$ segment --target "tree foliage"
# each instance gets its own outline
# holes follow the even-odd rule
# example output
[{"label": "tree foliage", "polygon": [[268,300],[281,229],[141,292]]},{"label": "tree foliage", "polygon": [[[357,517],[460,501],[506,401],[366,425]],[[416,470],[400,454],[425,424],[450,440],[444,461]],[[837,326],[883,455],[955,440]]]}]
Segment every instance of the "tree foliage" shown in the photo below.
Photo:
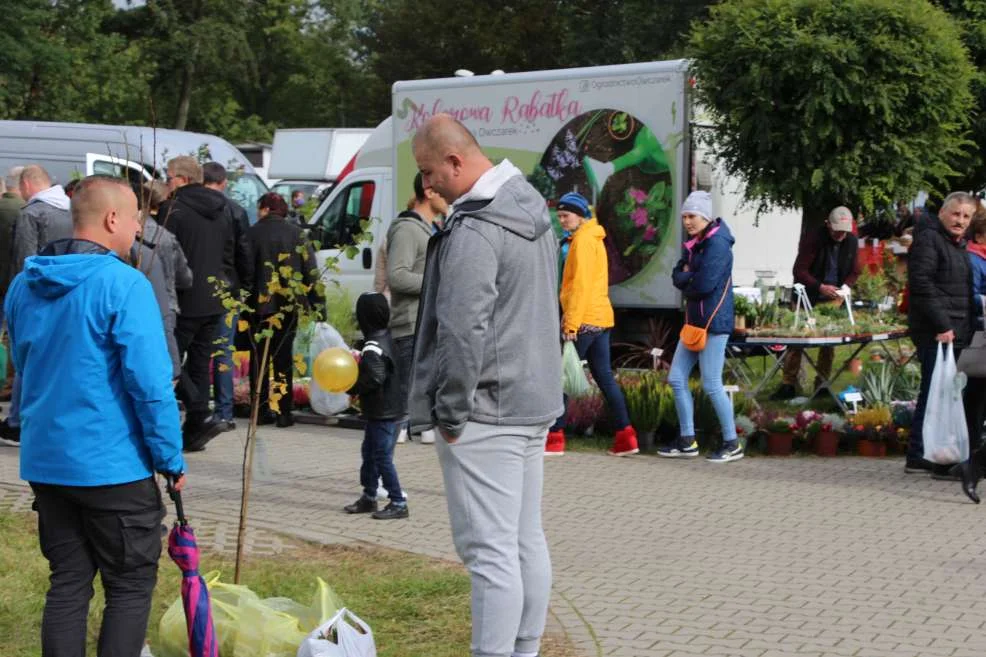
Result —
[{"label": "tree foliage", "polygon": [[719,124],[713,146],[731,172],[747,178],[750,196],[787,206],[805,208],[807,221],[841,203],[866,209],[901,198],[911,198],[920,188],[944,189],[969,145],[964,137],[972,104],[973,71],[961,42],[950,37],[958,28],[946,14],[923,0],[730,0],[713,8],[710,21],[694,26],[689,51],[697,81],[697,96]]}]

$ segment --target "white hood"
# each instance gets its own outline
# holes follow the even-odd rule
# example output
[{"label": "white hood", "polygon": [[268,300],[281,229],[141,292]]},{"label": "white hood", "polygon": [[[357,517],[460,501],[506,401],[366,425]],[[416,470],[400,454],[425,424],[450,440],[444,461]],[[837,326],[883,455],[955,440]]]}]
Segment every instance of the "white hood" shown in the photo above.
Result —
[{"label": "white hood", "polygon": [[456,206],[466,201],[487,200],[492,199],[507,180],[523,173],[508,160],[504,159],[499,164],[488,170],[477,180],[471,189],[453,203],[449,213],[454,212]]},{"label": "white hood", "polygon": [[70,199],[65,193],[63,187],[59,185],[52,185],[54,186],[36,193],[27,203],[42,202],[51,206],[57,209],[69,211],[70,207]]}]

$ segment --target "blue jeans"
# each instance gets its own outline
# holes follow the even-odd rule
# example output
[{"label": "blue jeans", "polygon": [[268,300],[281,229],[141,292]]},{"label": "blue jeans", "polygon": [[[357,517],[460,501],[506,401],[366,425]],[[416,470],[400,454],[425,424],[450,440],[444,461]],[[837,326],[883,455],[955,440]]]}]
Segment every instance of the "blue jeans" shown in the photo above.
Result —
[{"label": "blue jeans", "polygon": [[393,460],[398,423],[393,420],[367,420],[362,448],[362,465],[360,471],[360,482],[363,488],[363,495],[374,500],[377,496],[378,480],[382,478],[382,482],[392,503],[404,504],[404,497]]},{"label": "blue jeans", "polygon": [[705,348],[700,352],[691,352],[679,341],[673,358],[668,382],[673,391],[680,429],[680,437],[695,437],[693,400],[689,387],[689,377],[696,364],[699,365],[702,381],[702,386],[712,403],[720,424],[724,442],[731,442],[737,440],[732,404],[724,388],[722,381],[722,372],[725,360],[725,350],[729,336],[724,334],[709,334]]},{"label": "blue jeans", "polygon": [[232,348],[238,318],[234,315],[231,326],[227,326],[227,317],[222,316],[217,326],[214,352],[221,352],[213,357],[213,383],[215,407],[215,414],[221,421],[233,421],[234,417],[233,412],[234,386]]},{"label": "blue jeans", "polygon": [[631,425],[624,397],[621,389],[617,383],[613,374],[610,357],[610,329],[598,333],[585,333],[578,336],[575,344],[577,353],[581,359],[588,361],[589,368],[595,382],[600,389],[608,405],[617,429],[621,430]]}]

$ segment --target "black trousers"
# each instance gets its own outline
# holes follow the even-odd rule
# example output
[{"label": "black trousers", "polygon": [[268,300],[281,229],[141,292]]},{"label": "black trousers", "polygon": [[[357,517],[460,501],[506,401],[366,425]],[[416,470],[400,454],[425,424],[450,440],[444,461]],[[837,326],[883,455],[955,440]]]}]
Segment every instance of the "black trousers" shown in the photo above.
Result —
[{"label": "black trousers", "polygon": [[[270,344],[268,357],[269,364],[264,377],[259,376],[260,359],[263,355],[263,341],[257,344],[256,353],[250,356],[250,377],[251,395],[260,394],[260,413],[274,412],[269,406],[270,392],[270,379],[272,375],[275,382],[286,384],[286,388],[278,403],[280,414],[290,414],[293,409],[293,344],[296,332],[297,318],[293,314],[283,319],[281,329],[274,328]],[[251,331],[256,333],[269,327],[263,316],[259,321],[251,322]]]},{"label": "black trousers", "polygon": [[975,453],[981,450],[982,444],[983,425],[986,420],[986,378],[969,378],[964,393],[963,399],[970,444],[970,457],[975,459]]},{"label": "black trousers", "polygon": [[218,323],[224,318],[221,314],[202,317],[186,317],[179,315],[176,325],[175,334],[180,357],[185,357],[185,362],[177,392],[186,406],[188,420],[195,423],[204,419],[209,415],[210,390],[210,366],[212,355],[218,348],[215,342]]},{"label": "black trousers", "polygon": [[161,550],[161,525],[165,512],[158,487],[153,477],[123,485],[92,487],[74,487],[32,483],[41,549],[50,566],[50,588],[47,594],[41,629],[42,657],[85,657],[89,603],[93,595],[93,580],[98,570],[105,592],[105,606],[97,653],[101,657],[138,657],[144,644]]}]

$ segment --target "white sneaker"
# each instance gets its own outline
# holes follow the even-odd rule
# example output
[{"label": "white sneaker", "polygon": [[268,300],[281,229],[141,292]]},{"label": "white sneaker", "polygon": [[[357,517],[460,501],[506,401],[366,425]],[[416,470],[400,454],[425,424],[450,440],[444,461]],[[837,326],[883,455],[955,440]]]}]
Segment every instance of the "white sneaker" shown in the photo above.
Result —
[{"label": "white sneaker", "polygon": [[422,445],[435,444],[435,434],[434,430],[426,430],[421,433],[421,437],[420,441]]},{"label": "white sneaker", "polygon": [[407,441],[408,433],[406,428],[402,428],[399,432],[396,441],[397,444],[403,444]]}]

